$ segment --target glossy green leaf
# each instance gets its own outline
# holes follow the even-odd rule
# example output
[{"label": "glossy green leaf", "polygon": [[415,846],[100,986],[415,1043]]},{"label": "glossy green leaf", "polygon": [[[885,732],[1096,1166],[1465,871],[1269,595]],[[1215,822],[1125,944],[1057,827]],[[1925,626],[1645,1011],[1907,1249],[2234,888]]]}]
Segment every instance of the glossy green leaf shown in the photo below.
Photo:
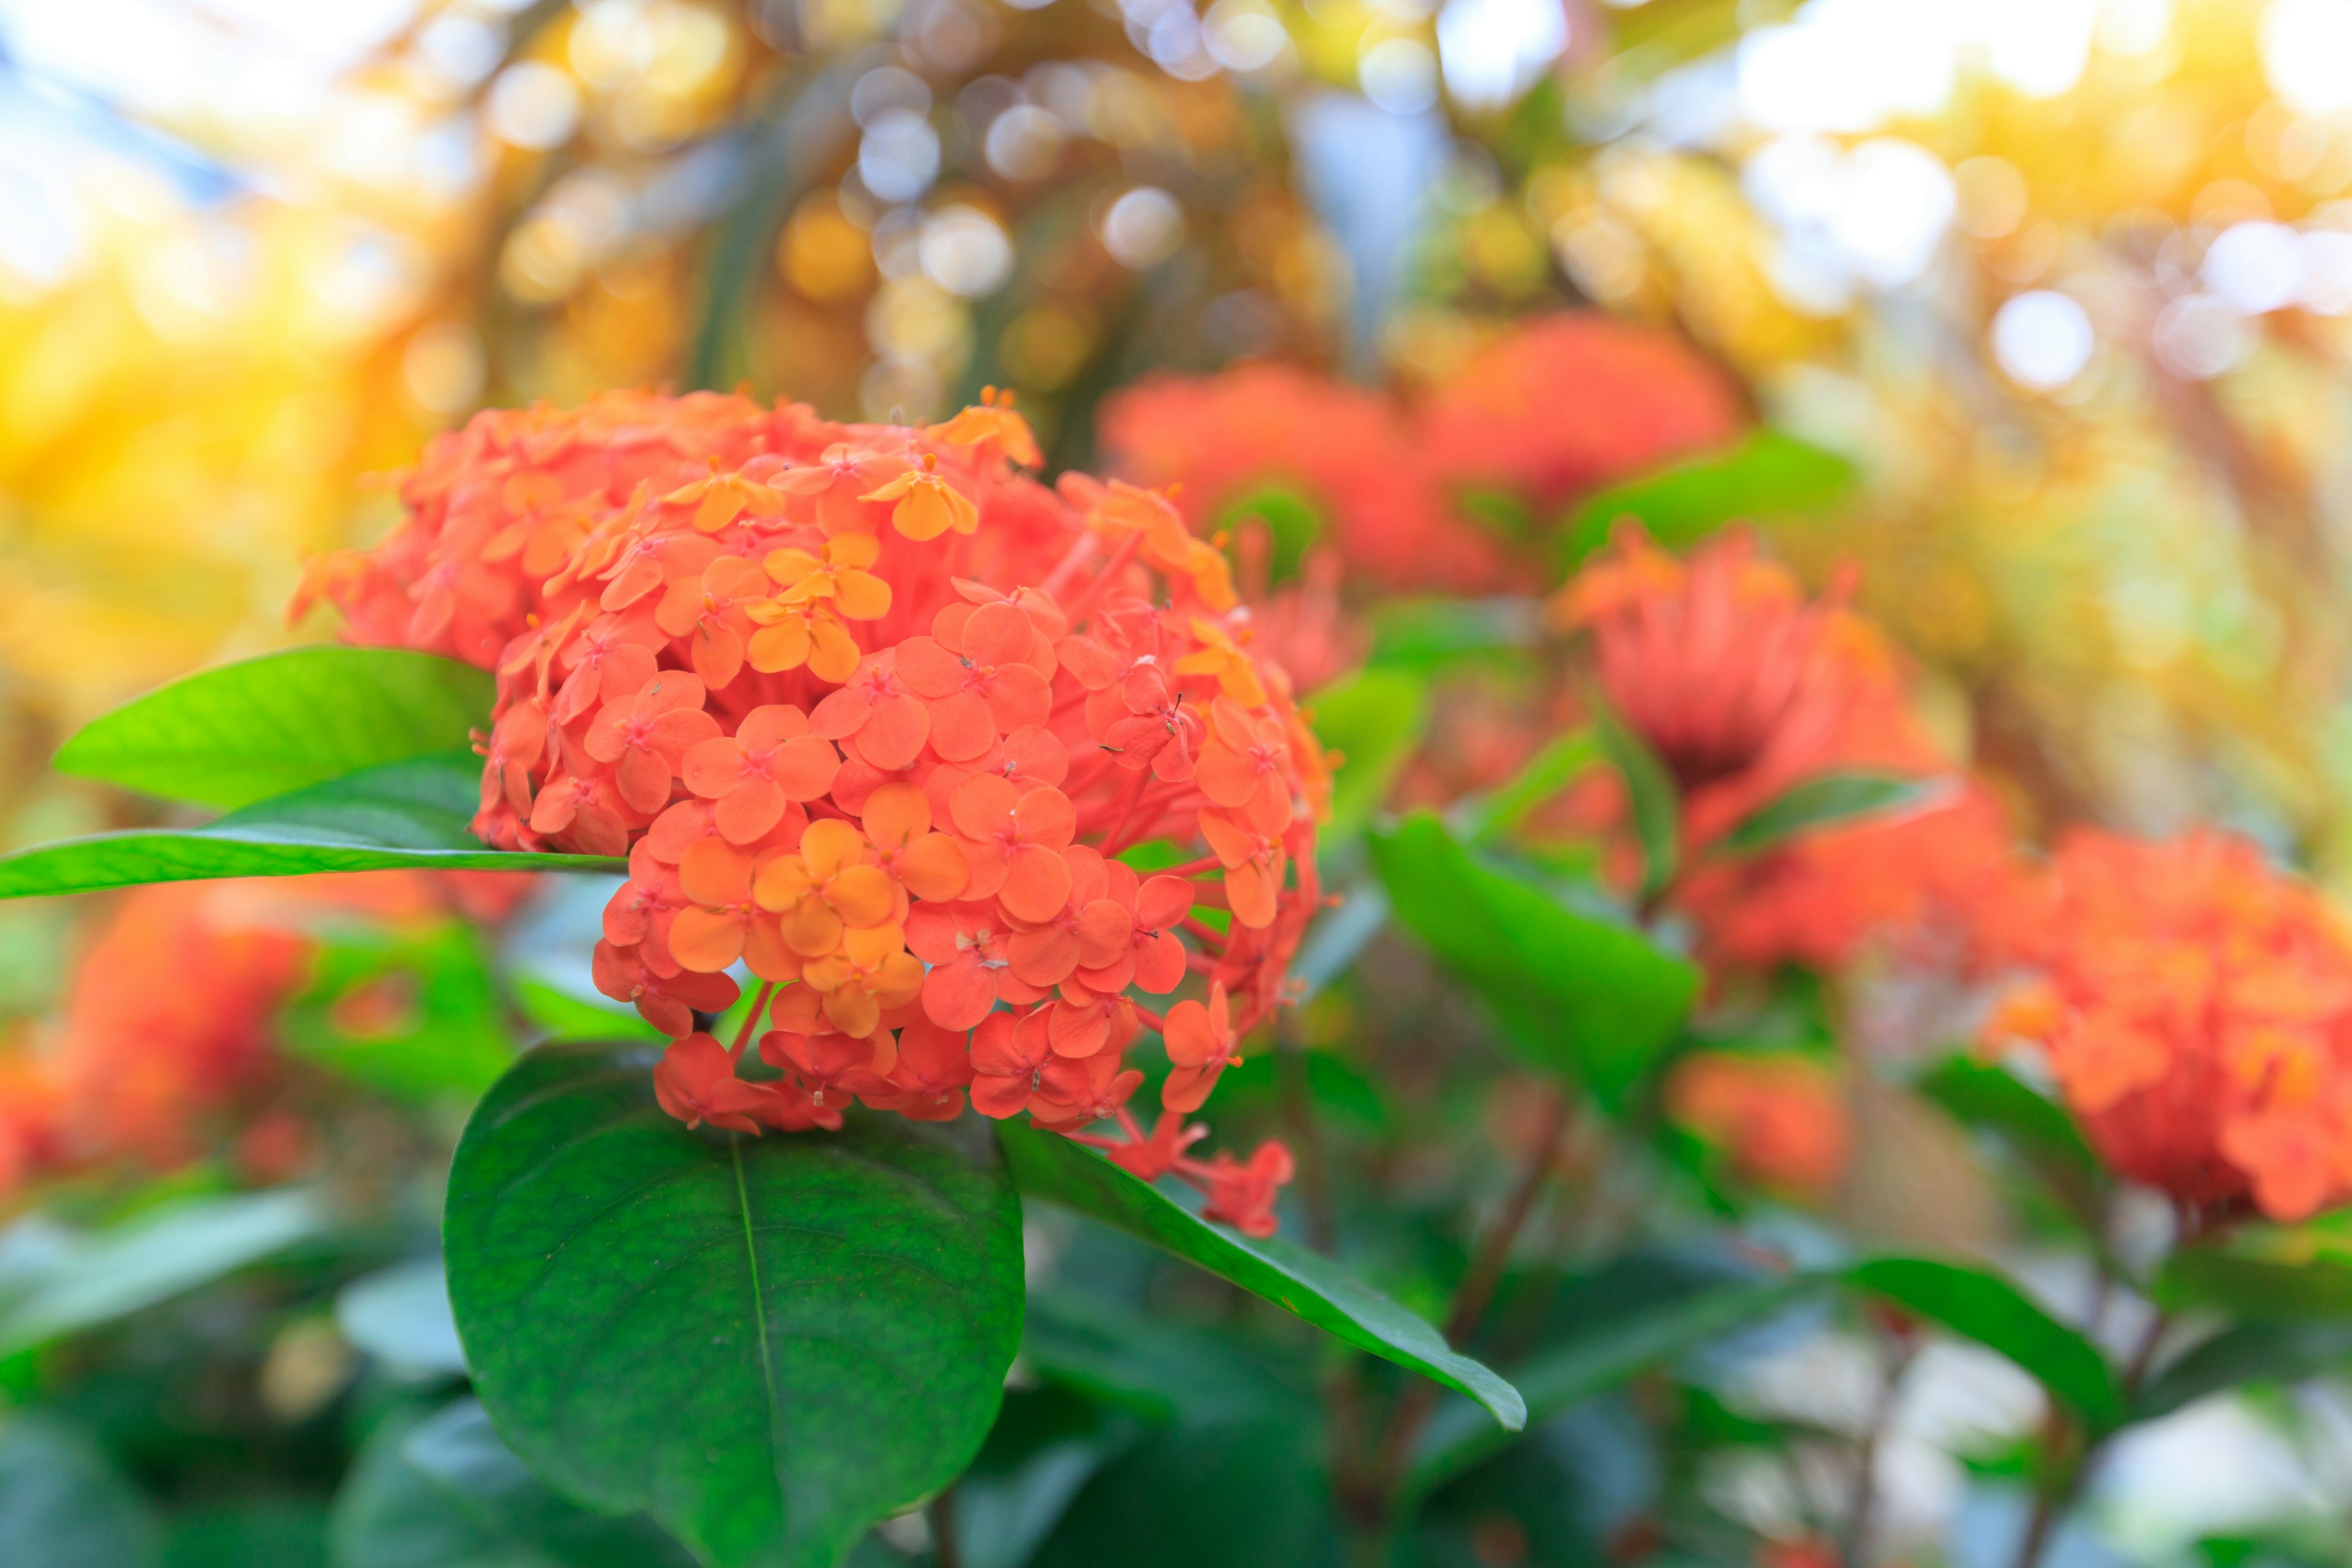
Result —
[{"label": "glossy green leaf", "polygon": [[1559,736],[1544,746],[1510,779],[1486,794],[1468,801],[1458,811],[1458,820],[1471,843],[1483,843],[1514,829],[1529,811],[1556,796],[1602,756],[1597,737],[1587,730]]},{"label": "glossy green leaf", "polygon": [[[1816,1277],[1790,1276],[1714,1284],[1627,1315],[1605,1319],[1587,1331],[1557,1342],[1510,1370],[1513,1384],[1526,1398],[1530,1425],[1559,1414],[1654,1366],[1670,1363],[1725,1335],[1773,1315],[1823,1285]],[[1407,1500],[1420,1498],[1503,1449],[1511,1441],[1465,1401],[1450,1398],[1434,1413],[1417,1449],[1403,1489]]]},{"label": "glossy green leaf", "polygon": [[49,1241],[40,1262],[0,1287],[0,1355],[115,1321],[193,1289],[325,1233],[332,1222],[325,1205],[307,1190],[282,1190],[189,1200],[93,1234],[67,1233]]},{"label": "glossy green leaf", "polygon": [[1853,465],[1833,454],[1770,429],[1759,429],[1728,452],[1695,459],[1596,493],[1580,506],[1561,536],[1561,564],[1571,567],[1605,543],[1618,520],[1630,518],[1641,523],[1653,539],[1667,548],[1680,551],[1735,519],[1818,513],[1836,505],[1852,489],[1856,476]]},{"label": "glossy green leaf", "polygon": [[164,1568],[330,1568],[327,1541],[327,1510],[324,1502],[308,1496],[264,1493],[201,1503],[176,1510],[170,1518],[163,1557]]},{"label": "glossy green leaf", "polygon": [[1930,781],[1891,774],[1858,771],[1825,773],[1800,783],[1743,818],[1723,840],[1724,848],[1735,854],[1753,854],[1775,847],[1808,832],[1844,824],[1862,817],[1898,811],[1919,803],[1932,789]]},{"label": "glossy green leaf", "polygon": [[2352,1364],[2352,1321],[2285,1321],[2259,1320],[2236,1324],[2191,1348],[2162,1369],[2133,1400],[2130,1415],[2133,1421],[2155,1419],[2212,1394],[2253,1382],[2290,1383]]},{"label": "glossy green leaf", "polygon": [[1922,1095],[1969,1127],[1991,1134],[2009,1145],[2079,1215],[2090,1215],[2105,1180],[2102,1167],[2066,1110],[1999,1066],[1956,1055],[1925,1075],[1915,1086]]},{"label": "glossy green leaf", "polygon": [[1255,1239],[1201,1218],[1192,1209],[1114,1166],[1099,1153],[1060,1136],[1008,1121],[997,1128],[1014,1180],[1025,1194],[1049,1200],[1181,1258],[1376,1356],[1422,1373],[1477,1400],[1503,1426],[1516,1431],[1524,1424],[1525,1405],[1515,1389],[1478,1362],[1452,1350],[1435,1328],[1328,1261],[1277,1238]]},{"label": "glossy green leaf", "polygon": [[1429,703],[1427,679],[1412,671],[1373,666],[1316,694],[1310,703],[1316,734],[1323,743],[1342,752],[1343,761],[1334,775],[1330,817],[1318,835],[1318,847],[1347,845],[1365,830],[1387,798],[1395,777],[1425,731]]},{"label": "glossy green leaf", "polygon": [[1679,861],[1680,806],[1677,788],[1664,763],[1641,737],[1619,720],[1597,697],[1590,698],[1595,738],[1627,789],[1635,834],[1643,859],[1642,894],[1645,901],[1657,896],[1671,881]]},{"label": "glossy green leaf", "polygon": [[2083,1334],[2056,1321],[2004,1278],[1975,1268],[1928,1258],[1879,1258],[1854,1266],[1847,1276],[1859,1286],[1916,1315],[2004,1355],[2039,1381],[2054,1398],[2082,1417],[2094,1431],[2107,1431],[2122,1419],[2122,1404],[2114,1374],[2097,1348]]},{"label": "glossy green leaf", "polygon": [[488,726],[496,692],[490,673],[455,660],[399,649],[321,646],[289,649],[187,675],[97,719],[68,740],[54,758],[58,770],[179,801],[226,811],[388,763],[464,749],[472,729]]},{"label": "glossy green leaf", "polygon": [[104,1453],[79,1428],[42,1414],[0,1410],[0,1561],[30,1568],[154,1568],[160,1562],[160,1531],[147,1501],[118,1473]]},{"label": "glossy green leaf", "polygon": [[1339,1568],[1342,1538],[1318,1456],[1319,1436],[1312,1427],[1291,1422],[1258,1420],[1169,1426],[1147,1435],[1134,1448],[1097,1474],[1080,1492],[1031,1564],[1038,1568],[1201,1568],[1208,1564],[1276,1568]]},{"label": "glossy green leaf", "polygon": [[333,924],[321,931],[310,984],[282,1012],[279,1027],[289,1052],[383,1093],[415,1103],[454,1100],[469,1106],[510,1063],[514,1054],[483,936],[467,921],[442,921],[417,927]]},{"label": "glossy green leaf", "polygon": [[390,763],[241,808],[198,828],[128,830],[25,848],[0,858],[0,898],[58,895],[149,882],[394,868],[625,872],[623,859],[559,854],[510,853],[491,849],[472,836],[468,825],[478,802],[479,763],[468,753]]},{"label": "glossy green leaf", "polygon": [[445,1232],[450,1293],[477,1390],[511,1448],[551,1484],[601,1509],[643,1510],[720,1568],[825,1568],[875,1522],[917,1503],[953,1479],[985,1437],[1019,1340],[1023,1290],[1019,1201],[991,1140],[973,1124],[923,1125],[894,1117],[861,1118],[840,1134],[746,1136],[686,1130],[658,1109],[651,1087],[655,1051],[635,1047],[547,1047],[525,1056],[483,1100],[461,1140],[451,1173]]},{"label": "glossy green leaf", "polygon": [[642,1515],[613,1516],[583,1510],[546,1488],[503,1444],[478,1402],[464,1398],[421,1420],[394,1420],[376,1431],[362,1447],[334,1503],[329,1529],[332,1568],[692,1568],[689,1553]]},{"label": "glossy green leaf", "polygon": [[1696,996],[1700,974],[1692,963],[1662,952],[1633,929],[1575,912],[1549,893],[1485,863],[1461,845],[1435,816],[1423,812],[1370,840],[1372,858],[1396,913],[1452,972],[1480,993],[1518,1049],[1550,1069],[1578,1077],[1606,1100],[1618,1096],[1638,1078],[1672,1037]]},{"label": "glossy green leaf", "polygon": [[2166,1259],[2153,1286],[2154,1298],[2166,1309],[2215,1308],[2241,1315],[2274,1320],[2352,1320],[2352,1262],[2333,1252],[2300,1259],[2200,1246],[2177,1251]]}]

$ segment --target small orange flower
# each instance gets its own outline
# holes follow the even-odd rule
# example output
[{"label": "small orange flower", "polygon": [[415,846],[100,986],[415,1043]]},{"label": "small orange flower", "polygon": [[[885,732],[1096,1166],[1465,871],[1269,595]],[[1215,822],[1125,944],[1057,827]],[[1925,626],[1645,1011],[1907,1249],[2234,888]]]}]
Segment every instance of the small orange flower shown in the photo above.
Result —
[{"label": "small orange flower", "polygon": [[760,518],[780,517],[784,512],[784,498],[772,487],[745,479],[740,473],[719,473],[715,458],[710,476],[666,493],[661,499],[666,505],[695,507],[691,526],[704,534],[716,532],[747,514]]},{"label": "small orange flower", "polygon": [[946,422],[928,427],[925,433],[929,438],[948,445],[986,447],[992,447],[1007,460],[1019,467],[1034,469],[1043,465],[1043,455],[1024,417],[1015,411],[1013,391],[983,386],[981,405],[967,406]]},{"label": "small orange flower", "polygon": [[970,536],[978,530],[979,511],[973,501],[937,469],[936,458],[927,454],[919,467],[910,467],[879,488],[858,498],[865,502],[894,502],[890,523],[899,533],[920,542],[950,531]]},{"label": "small orange flower", "polygon": [[1819,1195],[1833,1188],[1844,1173],[1853,1141],[1851,1114],[1835,1074],[1811,1058],[1793,1055],[1760,1056],[1704,1051],[1682,1059],[1667,1080],[1664,1096],[1669,1118],[1723,1150],[1735,1172],[1745,1180],[1801,1195]]},{"label": "small orange flower", "polygon": [[1168,1009],[1163,1034],[1164,1046],[1174,1067],[1161,1090],[1162,1106],[1172,1111],[1186,1112],[1200,1109],[1226,1066],[1239,1064],[1238,1045],[1233,1029],[1227,994],[1222,984],[1213,984],[1208,1005],[1186,999]]},{"label": "small orange flower", "polygon": [[666,1111],[690,1128],[707,1123],[729,1131],[758,1134],[761,1131],[759,1114],[772,1095],[772,1090],[737,1079],[730,1052],[709,1034],[696,1033],[673,1042],[653,1071],[653,1081],[657,1100]]}]

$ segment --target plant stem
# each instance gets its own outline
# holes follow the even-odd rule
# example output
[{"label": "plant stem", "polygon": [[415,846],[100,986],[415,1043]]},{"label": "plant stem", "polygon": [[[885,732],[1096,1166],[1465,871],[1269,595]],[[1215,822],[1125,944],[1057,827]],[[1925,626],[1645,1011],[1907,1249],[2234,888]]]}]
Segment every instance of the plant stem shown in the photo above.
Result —
[{"label": "plant stem", "polygon": [[1843,1534],[1839,1557],[1843,1568],[1864,1568],[1877,1499],[1876,1467],[1878,1453],[1897,1406],[1903,1381],[1916,1355],[1917,1346],[1908,1338],[1899,1339],[1857,1450],[1854,1501]]},{"label": "plant stem", "polygon": [[[2036,1568],[2060,1515],[2074,1499],[2095,1458],[2106,1442],[2105,1435],[2088,1440],[2081,1453],[2049,1484],[2042,1486],[2012,1568]],[[2126,1365],[2120,1385],[2126,1405],[2137,1391],[2152,1363],[2154,1352],[2169,1322],[2166,1312],[2156,1311]],[[2063,1431],[2063,1418],[2053,1408],[2050,1427],[2052,1444]]]},{"label": "plant stem", "polygon": [[955,1487],[951,1484],[933,1500],[929,1510],[929,1521],[933,1540],[933,1568],[961,1568],[960,1544],[957,1538],[954,1503]]}]

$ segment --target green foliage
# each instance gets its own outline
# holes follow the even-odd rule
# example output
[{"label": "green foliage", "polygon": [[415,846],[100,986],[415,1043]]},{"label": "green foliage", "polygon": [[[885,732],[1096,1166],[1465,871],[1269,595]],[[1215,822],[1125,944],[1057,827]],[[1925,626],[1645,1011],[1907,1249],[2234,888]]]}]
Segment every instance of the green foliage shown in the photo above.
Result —
[{"label": "green foliage", "polygon": [[469,1106],[504,1069],[514,1055],[482,938],[473,926],[441,921],[417,930],[359,924],[328,930],[314,961],[311,983],[283,1014],[279,1026],[289,1050],[379,1091],[415,1103],[451,1099]]},{"label": "green foliage", "polygon": [[354,1348],[373,1357],[397,1374],[414,1378],[464,1375],[467,1369],[449,1300],[446,1270],[439,1258],[425,1258],[396,1264],[351,1282],[337,1294],[334,1316],[339,1331]]},{"label": "green foliage", "polygon": [[479,764],[468,752],[384,763],[240,808],[200,828],[128,830],[33,847],[0,858],[0,898],[58,895],[150,882],[406,868],[440,869],[571,870],[619,874],[626,861],[595,857],[492,850],[473,837],[468,825],[479,799]]},{"label": "green foliage", "polygon": [[2352,1263],[2333,1253],[2306,1258],[2263,1256],[2252,1244],[2241,1251],[2219,1246],[2188,1247],[2173,1253],[2161,1266],[2152,1291],[2158,1304],[2171,1310],[2208,1308],[2268,1320],[2352,1321]]},{"label": "green foliage", "polygon": [[304,1189],[285,1188],[261,1193],[193,1199],[153,1211],[92,1235],[68,1233],[47,1239],[33,1266],[0,1279],[0,1355],[102,1325],[200,1287],[328,1232],[332,1217],[320,1197]]},{"label": "green foliage", "polygon": [[2065,1109],[2024,1084],[2004,1068],[1956,1055],[1929,1071],[1916,1085],[1918,1092],[1965,1125],[1996,1137],[2008,1145],[2081,1218],[2089,1219],[2106,1181],[2095,1156]]},{"label": "green foliage", "polygon": [[1601,757],[1600,743],[1593,731],[1578,731],[1556,737],[1538,751],[1514,776],[1486,794],[1464,803],[1455,814],[1472,844],[1483,844],[1515,829],[1529,811],[1553,798]]},{"label": "green foliage", "polygon": [[1645,902],[1657,897],[1673,879],[1678,862],[1680,804],[1675,784],[1662,762],[1639,736],[1618,719],[1596,695],[1588,697],[1599,745],[1626,785],[1636,837],[1644,858],[1642,894]]},{"label": "green foliage", "polygon": [[289,649],[191,674],[98,718],[68,741],[53,760],[58,771],[217,810],[231,810],[374,766],[464,749],[472,728],[487,724],[495,699],[492,675],[458,661],[398,649],[320,646]]},{"label": "green foliage", "polygon": [[369,1437],[336,1500],[330,1525],[331,1568],[690,1568],[692,1558],[642,1514],[616,1518],[586,1510],[550,1491],[502,1443],[478,1402],[463,1398],[425,1419],[392,1421]]},{"label": "green foliage", "polygon": [[1538,604],[1527,598],[1498,597],[1487,599],[1424,598],[1393,601],[1377,607],[1372,614],[1373,641],[1372,662],[1379,666],[1426,671],[1472,657],[1523,654],[1542,640]]},{"label": "green foliage", "polygon": [[1549,893],[1479,861],[1433,815],[1423,813],[1372,838],[1373,861],[1399,917],[1452,972],[1477,991],[1503,1025],[1509,1038],[1534,1061],[1552,1070],[1580,1079],[1605,1100],[1620,1097],[1651,1064],[1682,1023],[1696,995],[1699,975],[1695,965],[1662,952],[1635,930],[1571,911]]},{"label": "green foliage", "polygon": [[1726,454],[1697,458],[1597,493],[1580,505],[1559,537],[1559,564],[1570,570],[1604,544],[1619,519],[1639,521],[1655,542],[1669,549],[1683,549],[1734,519],[1817,513],[1835,506],[1851,490],[1856,475],[1852,465],[1836,455],[1768,428],[1760,428]]},{"label": "green foliage", "polygon": [[1318,1433],[1295,1424],[1263,1419],[1176,1425],[1155,1431],[1089,1480],[1033,1562],[1034,1568],[1198,1568],[1203,1563],[1281,1565],[1285,1568],[1338,1568],[1339,1533],[1319,1461]]},{"label": "green foliage", "polygon": [[41,1568],[159,1568],[161,1537],[151,1510],[86,1434],[66,1422],[39,1415],[0,1411],[0,1542],[6,1562]]},{"label": "green foliage", "polygon": [[[1512,1368],[1513,1383],[1526,1397],[1531,1424],[1559,1414],[1652,1367],[1672,1362],[1735,1330],[1769,1317],[1822,1286],[1817,1277],[1788,1276],[1760,1279],[1727,1279],[1695,1284],[1685,1293],[1628,1313],[1606,1315],[1551,1341],[1543,1350]],[[1409,1498],[1423,1497],[1500,1451],[1508,1442],[1463,1401],[1443,1404],[1432,1418],[1413,1458],[1404,1489]]]},{"label": "green foliage", "polygon": [[452,1300],[479,1396],[530,1468],[566,1492],[604,1509],[646,1509],[712,1565],[835,1564],[868,1527],[946,1486],[982,1445],[1018,1342],[1022,1288],[1019,1203],[1000,1160],[975,1128],[864,1118],[841,1133],[757,1138],[686,1131],[656,1106],[649,1077],[656,1055],[645,1048],[558,1047],[527,1055],[486,1096],[461,1141],[451,1173],[445,1234]]},{"label": "green foliage", "polygon": [[2131,1403],[2131,1420],[2155,1419],[2214,1393],[2252,1382],[2290,1383],[2352,1363],[2352,1321],[2285,1321],[2256,1319],[2226,1328],[2179,1356],[2152,1378]]},{"label": "green foliage", "polygon": [[1223,508],[1218,519],[1218,529],[1237,531],[1247,520],[1255,519],[1265,523],[1271,546],[1266,563],[1266,581],[1276,586],[1298,575],[1303,556],[1327,531],[1325,516],[1313,500],[1297,489],[1276,484],[1251,491]]},{"label": "green foliage", "polygon": [[[1151,1421],[1281,1416],[1299,1421],[1312,1416],[1304,1401],[1229,1337],[1198,1326],[1147,1318],[1075,1292],[1064,1291],[1030,1298],[1023,1342],[1023,1359],[1045,1378],[1088,1397]],[[1492,1426],[1491,1418],[1479,1411],[1478,1424]]]},{"label": "green foliage", "polygon": [[997,1128],[1014,1180],[1025,1194],[1049,1200],[1185,1259],[1362,1350],[1425,1375],[1475,1399],[1506,1428],[1517,1431],[1524,1423],[1525,1406],[1516,1389],[1480,1363],[1450,1349],[1436,1329],[1329,1262],[1278,1239],[1255,1239],[1201,1219],[1194,1212],[1070,1140],[1008,1121]]},{"label": "green foliage", "polygon": [[1063,1516],[1072,1500],[1095,1474],[1132,1447],[1143,1433],[1136,1423],[1056,1387],[1008,1393],[997,1422],[977,1458],[956,1485],[953,1504],[955,1541],[962,1568],[1023,1568]]},{"label": "green foliage", "polygon": [[1918,779],[1866,772],[1832,772],[1801,782],[1742,819],[1725,838],[1722,847],[1735,854],[1751,854],[1776,847],[1807,832],[1904,809],[1924,799],[1928,786]]},{"label": "green foliage", "polygon": [[1343,762],[1334,777],[1331,815],[1318,835],[1318,854],[1328,860],[1332,851],[1352,844],[1363,833],[1387,798],[1396,776],[1425,732],[1430,702],[1427,678],[1412,671],[1374,665],[1316,694],[1312,701],[1314,729],[1321,742],[1342,752]]},{"label": "green foliage", "polygon": [[2123,1419],[2123,1405],[2115,1377],[2099,1351],[2081,1333],[2057,1321],[2006,1279],[1984,1270],[1935,1259],[1889,1257],[1870,1259],[1853,1267],[1847,1277],[1861,1287],[1906,1310],[2004,1355],[2041,1383],[2053,1398],[2069,1408],[2094,1432],[2108,1431]]}]

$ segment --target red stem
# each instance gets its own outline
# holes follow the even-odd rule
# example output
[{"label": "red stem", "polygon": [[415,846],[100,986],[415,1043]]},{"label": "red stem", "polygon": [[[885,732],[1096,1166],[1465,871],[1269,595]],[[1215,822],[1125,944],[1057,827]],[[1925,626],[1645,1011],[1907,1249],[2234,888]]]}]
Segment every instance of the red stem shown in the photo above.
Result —
[{"label": "red stem", "polygon": [[766,1008],[774,987],[773,983],[763,981],[755,997],[754,1005],[739,1030],[730,1050],[731,1057],[739,1061]]}]

